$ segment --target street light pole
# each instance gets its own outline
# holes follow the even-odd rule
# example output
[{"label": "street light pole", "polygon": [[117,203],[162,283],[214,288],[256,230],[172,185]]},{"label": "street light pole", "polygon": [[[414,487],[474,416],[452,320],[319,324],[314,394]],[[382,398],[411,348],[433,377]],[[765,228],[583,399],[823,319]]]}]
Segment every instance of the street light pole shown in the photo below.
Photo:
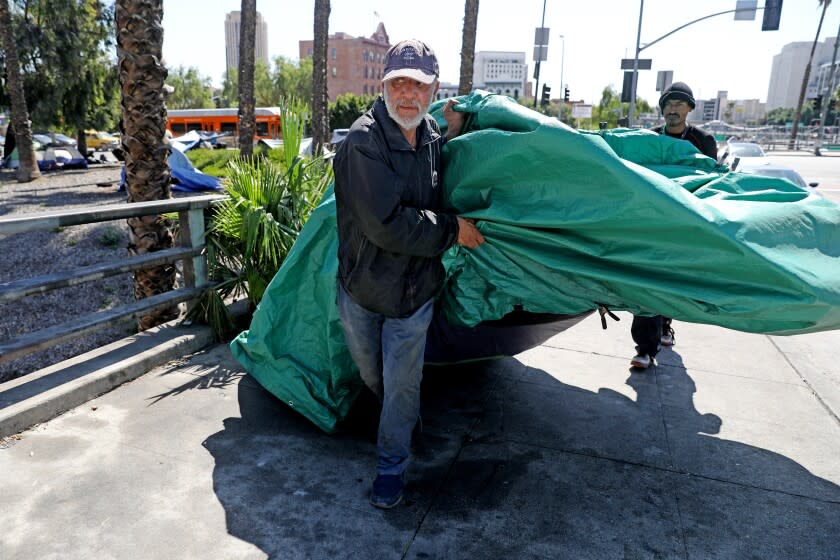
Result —
[{"label": "street light pole", "polygon": [[563,81],[564,61],[564,46],[565,44],[564,35],[561,34],[559,37],[561,40],[561,58],[560,91],[560,113],[558,119],[562,121],[562,115],[565,104],[564,90],[565,86]]},{"label": "street light pole", "polygon": [[[539,84],[540,64],[540,60],[535,60],[535,68],[536,90],[534,93],[534,104],[533,106],[535,110],[537,106],[537,98],[539,94]],[[544,0],[542,16],[541,27],[540,29],[544,29],[545,14],[546,4],[546,0]],[[546,33],[545,43],[548,43],[548,37]]]},{"label": "street light pole", "polygon": [[634,60],[631,84],[630,101],[628,117],[628,128],[632,127],[633,115],[635,111],[636,92],[637,84],[639,59],[640,47],[640,39],[642,23],[644,0],[640,0],[640,11]]}]

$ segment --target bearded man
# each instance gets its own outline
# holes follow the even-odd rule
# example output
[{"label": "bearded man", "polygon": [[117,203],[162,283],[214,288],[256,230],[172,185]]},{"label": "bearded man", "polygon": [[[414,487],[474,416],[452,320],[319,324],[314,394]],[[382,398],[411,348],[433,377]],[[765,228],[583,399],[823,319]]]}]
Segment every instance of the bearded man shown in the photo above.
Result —
[{"label": "bearded man", "polygon": [[485,240],[472,221],[439,211],[442,204],[441,171],[441,148],[446,140],[460,133],[464,115],[453,110],[451,100],[443,109],[448,131],[444,139],[435,120],[427,112],[439,88],[439,70],[435,53],[421,40],[403,40],[387,52],[381,94],[372,109],[356,120],[334,158],[335,190],[339,239],[338,306],[347,345],[365,383],[380,400],[381,408],[377,438],[376,476],[370,496],[372,506],[391,509],[402,501],[412,433],[419,418],[420,394],[426,335],[432,316],[435,298],[446,279],[440,256],[455,243],[474,249]]}]

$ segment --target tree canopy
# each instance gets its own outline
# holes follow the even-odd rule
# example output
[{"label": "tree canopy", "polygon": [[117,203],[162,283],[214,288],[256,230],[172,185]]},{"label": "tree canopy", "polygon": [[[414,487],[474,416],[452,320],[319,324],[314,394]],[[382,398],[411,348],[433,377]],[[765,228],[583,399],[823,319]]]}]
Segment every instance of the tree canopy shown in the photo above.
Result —
[{"label": "tree canopy", "polygon": [[[113,128],[119,117],[119,87],[113,51],[114,35],[114,5],[101,0],[10,0],[10,9],[15,30],[27,103],[35,127],[53,127],[80,132],[87,128]],[[9,106],[5,81],[0,94],[0,105]]]},{"label": "tree canopy", "polygon": [[[256,61],[254,76],[256,107],[279,106],[286,100],[294,99],[307,100],[311,99],[312,91],[312,59],[308,57],[297,62],[291,60],[284,57],[275,57],[272,69],[260,61]],[[238,79],[236,72],[232,71],[227,73],[223,81],[222,91],[217,104],[222,107],[237,107]]]},{"label": "tree canopy", "polygon": [[340,128],[349,128],[355,120],[368,110],[372,106],[378,95],[358,95],[351,93],[347,93],[337,97],[335,101],[329,104],[329,119],[330,125],[333,129]]},{"label": "tree canopy", "polygon": [[212,97],[210,78],[200,75],[197,68],[190,67],[186,68],[180,66],[174,69],[170,69],[165,83],[175,89],[167,96],[166,103],[168,109],[212,108],[214,105]]}]

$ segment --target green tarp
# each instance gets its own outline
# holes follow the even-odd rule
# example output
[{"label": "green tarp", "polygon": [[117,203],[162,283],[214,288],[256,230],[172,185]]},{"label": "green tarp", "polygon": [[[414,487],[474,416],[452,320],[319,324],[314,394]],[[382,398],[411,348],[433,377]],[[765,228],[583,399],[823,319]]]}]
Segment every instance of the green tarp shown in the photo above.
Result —
[{"label": "green tarp", "polygon": [[[460,99],[457,109],[468,113],[464,134],[447,143],[443,155],[446,204],[450,210],[476,219],[487,242],[475,251],[454,247],[443,256],[449,276],[437,307],[450,323],[469,325],[501,318],[516,307],[530,312],[576,314],[602,305],[639,314],[663,314],[678,320],[714,324],[749,332],[793,334],[840,328],[840,206],[783,180],[729,172],[695,150],[690,143],[641,130],[577,131],[503,97],[478,91]],[[345,346],[335,303],[337,239],[334,198],[329,193],[314,212],[288,258],[268,288],[249,328],[230,344],[234,355],[264,387],[328,432],[346,415],[361,384]],[[444,127],[441,101],[431,111]]]}]

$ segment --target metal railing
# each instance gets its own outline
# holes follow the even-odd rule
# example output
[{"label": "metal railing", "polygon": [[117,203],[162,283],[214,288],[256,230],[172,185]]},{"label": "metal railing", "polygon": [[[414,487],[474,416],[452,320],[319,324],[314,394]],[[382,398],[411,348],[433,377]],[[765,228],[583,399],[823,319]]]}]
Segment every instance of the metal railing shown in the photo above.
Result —
[{"label": "metal railing", "polygon": [[0,303],[16,301],[26,297],[151,267],[178,262],[182,263],[184,286],[176,289],[104,311],[92,313],[61,324],[28,333],[0,342],[0,363],[4,363],[82,336],[107,327],[119,321],[140,317],[144,314],[195,299],[208,287],[207,264],[204,252],[205,242],[204,210],[216,205],[227,197],[219,195],[207,195],[176,199],[80,208],[63,211],[18,215],[0,218],[0,235],[23,233],[39,230],[175,212],[179,214],[179,245],[174,248],[140,255],[130,259],[103,263],[15,281],[0,283]]}]

